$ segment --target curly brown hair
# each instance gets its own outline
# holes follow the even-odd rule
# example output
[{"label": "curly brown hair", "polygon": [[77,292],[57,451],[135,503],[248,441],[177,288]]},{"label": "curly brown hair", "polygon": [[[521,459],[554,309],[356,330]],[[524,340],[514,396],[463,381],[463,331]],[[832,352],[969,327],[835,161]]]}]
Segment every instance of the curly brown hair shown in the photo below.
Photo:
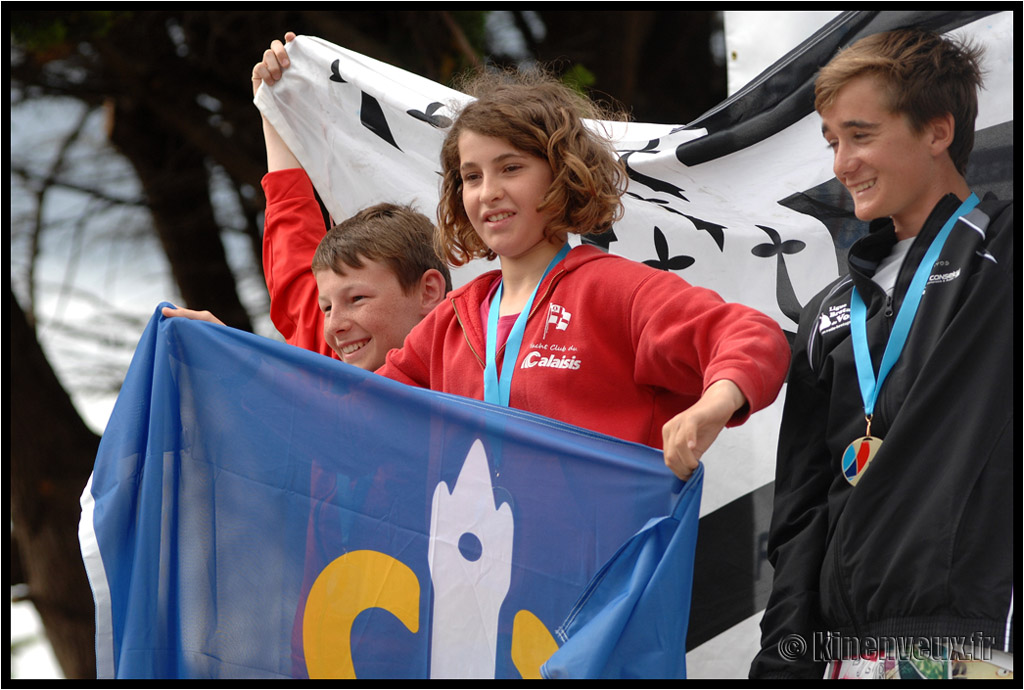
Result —
[{"label": "curly brown hair", "polygon": [[[594,130],[600,120],[622,120],[624,115],[594,102],[542,71],[533,73],[486,72],[478,74],[460,89],[476,98],[463,107],[445,139],[441,153],[442,176],[438,214],[438,231],[435,238],[438,253],[454,266],[461,266],[475,258],[492,259],[496,256],[479,237],[467,217],[462,200],[463,185],[460,172],[459,139],[464,131],[503,139],[520,151],[547,160],[555,177],[538,210],[542,213],[557,209],[545,230],[545,236],[549,238],[569,232],[583,235],[605,232],[623,215],[621,198],[627,182],[625,168],[616,155],[607,137]],[[584,120],[591,120],[591,126],[584,124]]]},{"label": "curly brown hair", "polygon": [[872,35],[861,39],[839,53],[820,71],[815,83],[815,109],[820,113],[832,106],[840,90],[856,78],[869,75],[879,79],[887,108],[892,113],[906,115],[913,130],[920,133],[928,122],[949,113],[954,117],[954,139],[947,151],[959,172],[963,175],[974,143],[975,122],[978,108],[978,90],[983,82],[980,64],[982,52],[980,48],[949,39],[930,31],[918,29],[901,29]]}]

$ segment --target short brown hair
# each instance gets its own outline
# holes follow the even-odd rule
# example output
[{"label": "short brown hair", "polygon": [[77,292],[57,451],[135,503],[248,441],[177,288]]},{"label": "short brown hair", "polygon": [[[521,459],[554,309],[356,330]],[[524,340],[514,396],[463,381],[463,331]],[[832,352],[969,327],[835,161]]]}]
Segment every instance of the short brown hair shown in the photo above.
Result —
[{"label": "short brown hair", "polygon": [[815,83],[815,109],[820,113],[832,106],[840,90],[852,80],[867,75],[876,77],[882,85],[884,100],[890,112],[906,115],[913,130],[918,133],[934,118],[952,114],[955,122],[954,139],[948,150],[951,158],[958,171],[964,174],[970,153],[973,148],[978,97],[977,92],[982,83],[982,74],[979,66],[982,52],[980,48],[945,38],[933,32],[919,29],[902,29],[868,36],[856,42],[836,55],[819,73]]},{"label": "short brown hair", "polygon": [[394,272],[403,290],[408,294],[414,289],[427,269],[436,269],[445,277],[446,291],[452,288],[449,268],[437,255],[433,243],[434,227],[428,218],[409,206],[381,203],[364,209],[331,228],[319,244],[312,262],[312,271],[317,272],[329,269],[340,274],[344,274],[344,267],[362,268],[366,260],[381,262]]},{"label": "short brown hair", "polygon": [[623,214],[621,198],[627,181],[625,169],[607,139],[586,126],[582,119],[599,120],[622,119],[620,115],[602,107],[543,72],[527,73],[480,73],[460,89],[477,98],[463,107],[443,143],[441,155],[442,176],[436,238],[438,253],[454,266],[462,265],[475,258],[494,259],[495,255],[477,235],[466,214],[462,200],[462,185],[458,141],[464,131],[503,139],[520,151],[546,160],[551,168],[554,179],[538,210],[558,209],[545,231],[547,238],[566,232],[589,234],[607,231]]}]

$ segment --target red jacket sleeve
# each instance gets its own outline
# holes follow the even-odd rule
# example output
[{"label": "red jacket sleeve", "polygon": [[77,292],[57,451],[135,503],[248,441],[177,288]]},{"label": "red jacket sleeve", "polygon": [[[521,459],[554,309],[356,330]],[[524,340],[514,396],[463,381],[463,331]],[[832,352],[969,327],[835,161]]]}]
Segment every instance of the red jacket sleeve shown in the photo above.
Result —
[{"label": "red jacket sleeve", "polygon": [[636,380],[641,383],[674,389],[703,391],[718,380],[731,380],[738,386],[748,401],[748,406],[738,412],[727,426],[743,424],[749,415],[768,406],[776,399],[787,374],[790,358],[789,344],[779,325],[771,318],[745,305],[725,302],[713,291],[687,284],[666,273],[661,273],[644,282],[633,296],[632,327],[636,344]]},{"label": "red jacket sleeve", "polygon": [[261,182],[267,199],[263,244],[263,266],[270,298],[270,316],[275,326],[289,344],[337,358],[323,338],[323,316],[318,305],[318,291],[311,264],[315,251],[326,232],[321,211],[308,176],[303,169],[288,169],[267,173]]}]

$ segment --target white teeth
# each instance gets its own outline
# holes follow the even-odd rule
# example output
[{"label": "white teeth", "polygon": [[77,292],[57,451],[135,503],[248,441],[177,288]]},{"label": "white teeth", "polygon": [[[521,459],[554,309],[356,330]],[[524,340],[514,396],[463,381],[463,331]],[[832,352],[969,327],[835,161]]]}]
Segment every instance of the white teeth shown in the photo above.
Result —
[{"label": "white teeth", "polygon": [[875,180],[872,180],[855,186],[851,188],[851,193],[858,193],[870,188],[875,185]]},{"label": "white teeth", "polygon": [[360,349],[368,343],[368,339],[357,343],[347,345],[342,348],[342,354],[345,355],[351,354]]},{"label": "white teeth", "polygon": [[492,216],[489,216],[485,219],[489,222],[496,222],[515,215],[511,212],[503,212]]}]

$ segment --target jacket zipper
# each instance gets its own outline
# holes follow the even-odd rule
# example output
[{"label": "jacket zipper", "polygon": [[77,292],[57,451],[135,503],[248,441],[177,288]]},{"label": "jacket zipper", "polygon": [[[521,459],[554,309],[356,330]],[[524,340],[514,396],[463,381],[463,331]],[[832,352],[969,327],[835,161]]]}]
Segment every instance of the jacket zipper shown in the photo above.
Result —
[{"label": "jacket zipper", "polygon": [[[883,309],[883,316],[887,338],[887,342],[892,336],[895,323],[895,312],[894,307],[896,291],[900,281],[900,277],[906,272],[906,256],[899,272],[895,283],[891,292],[887,292]],[[883,395],[883,391],[879,391],[876,404],[875,413],[875,417],[882,419],[891,419],[885,404],[886,397]],[[906,297],[906,292],[904,292],[904,301]]]},{"label": "jacket zipper", "polygon": [[450,299],[454,313],[462,331],[467,344],[470,350],[482,368],[485,368],[485,362],[480,357],[469,338],[467,330],[460,316],[454,299]]},{"label": "jacket zipper", "polygon": [[[860,639],[859,627],[858,622],[853,614],[853,607],[850,600],[849,591],[846,585],[846,579],[843,572],[839,556],[840,548],[833,548],[833,558],[835,577],[838,581],[838,585],[837,589],[839,593],[842,607],[844,611],[856,638]],[[838,525],[833,538],[833,543],[839,543],[839,527]]]}]

